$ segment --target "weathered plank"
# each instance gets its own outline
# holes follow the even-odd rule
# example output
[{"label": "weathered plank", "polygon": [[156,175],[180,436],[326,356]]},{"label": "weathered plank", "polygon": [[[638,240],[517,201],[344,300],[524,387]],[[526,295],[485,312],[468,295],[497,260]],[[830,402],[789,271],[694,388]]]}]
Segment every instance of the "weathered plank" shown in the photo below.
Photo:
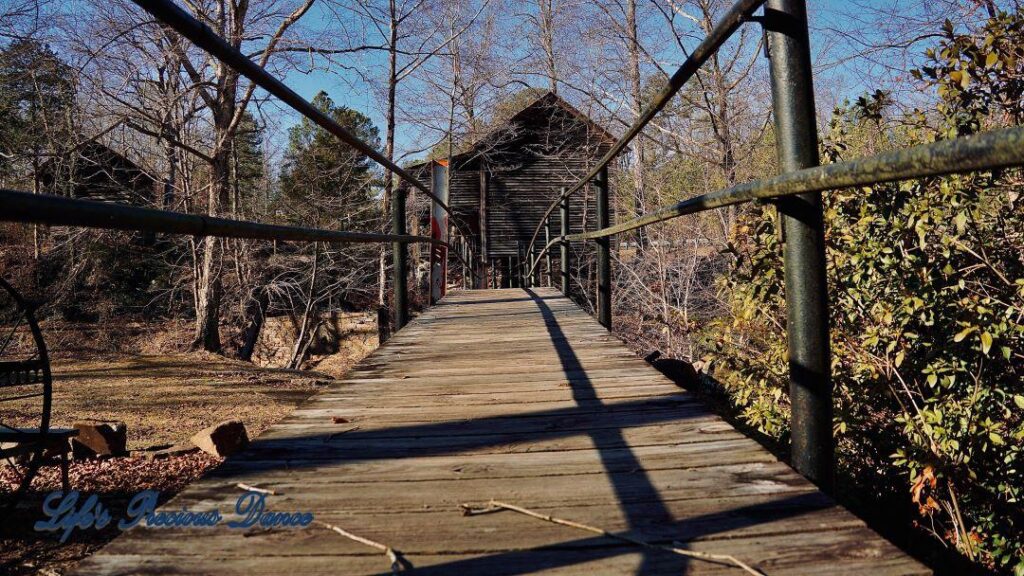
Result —
[{"label": "weathered plank", "polygon": [[[167,504],[167,510],[231,510],[240,493],[237,482],[274,489],[267,503],[275,511],[310,510],[322,521],[397,548],[411,565],[427,573],[503,574],[738,573],[734,567],[624,546],[622,542],[508,512],[463,516],[459,504],[481,505],[497,499],[659,543],[673,543],[697,551],[732,554],[770,574],[921,574],[929,571],[884,540],[753,441],[740,434],[635,356],[569,301],[546,289],[457,292],[402,330],[389,343],[260,437],[248,450],[232,458]],[[212,529],[133,528],[81,565],[80,574],[198,573],[209,574],[387,573],[388,561],[373,549],[323,528],[230,530],[223,526]]]}]

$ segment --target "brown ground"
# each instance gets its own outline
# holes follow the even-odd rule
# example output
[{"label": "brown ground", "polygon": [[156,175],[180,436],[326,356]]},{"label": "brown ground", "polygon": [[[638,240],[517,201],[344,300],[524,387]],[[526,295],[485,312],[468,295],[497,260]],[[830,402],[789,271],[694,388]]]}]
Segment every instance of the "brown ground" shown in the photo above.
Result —
[{"label": "brown ground", "polygon": [[[127,425],[130,457],[72,463],[71,488],[97,494],[115,518],[120,517],[129,497],[143,489],[158,489],[165,500],[220,461],[201,452],[152,462],[141,456],[146,447],[184,442],[200,429],[226,419],[242,419],[252,439],[290,412],[295,406],[325,384],[339,370],[351,365],[352,359],[335,358],[321,362],[317,372],[300,372],[258,367],[218,356],[199,353],[95,358],[86,361],[54,360],[54,387],[51,427],[68,427],[79,421],[124,421]],[[0,525],[0,574],[64,574],[79,561],[117,535],[116,529],[75,531],[65,545],[58,544],[56,535],[35,532],[30,526],[41,517],[41,501],[49,491],[60,488],[57,468],[45,468],[33,483],[33,492],[12,511],[4,512]],[[14,478],[9,469],[0,468],[0,507],[9,501]]]},{"label": "brown ground", "polygon": [[134,356],[125,358],[78,362],[58,361],[54,367],[54,388],[51,427],[69,426],[78,421],[123,421],[128,425],[128,450],[139,450],[158,444],[173,444],[186,441],[198,430],[222,420],[240,418],[245,424],[250,436],[254,437],[287,414],[298,403],[315,391],[318,382],[324,383],[331,377],[325,374],[256,367],[251,364],[209,354],[194,353],[156,356]]}]

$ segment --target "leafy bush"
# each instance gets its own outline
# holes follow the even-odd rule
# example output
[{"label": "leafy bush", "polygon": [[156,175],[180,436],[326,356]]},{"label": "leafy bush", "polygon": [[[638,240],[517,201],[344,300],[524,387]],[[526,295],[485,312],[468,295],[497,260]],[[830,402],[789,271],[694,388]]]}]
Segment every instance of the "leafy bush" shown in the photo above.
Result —
[{"label": "leafy bush", "polygon": [[[1020,505],[1024,484],[1024,202],[1021,170],[1013,169],[893,183],[825,193],[825,210],[836,416],[835,423],[841,474],[874,490],[902,495],[918,508],[922,526],[969,557],[989,567],[1024,574],[1024,519]],[[916,112],[890,116],[886,94],[878,92],[836,110],[823,145],[824,162],[834,161],[1020,123],[1024,109],[1024,18],[1019,14],[1000,14],[972,34],[956,34],[948,23],[940,47],[927,53],[931,62],[914,75],[936,89],[938,116]],[[733,320],[718,329],[718,374],[746,420],[765,434],[784,440],[789,418],[781,248],[774,207],[761,207],[745,215],[737,230],[740,258],[726,284],[732,300]]]}]

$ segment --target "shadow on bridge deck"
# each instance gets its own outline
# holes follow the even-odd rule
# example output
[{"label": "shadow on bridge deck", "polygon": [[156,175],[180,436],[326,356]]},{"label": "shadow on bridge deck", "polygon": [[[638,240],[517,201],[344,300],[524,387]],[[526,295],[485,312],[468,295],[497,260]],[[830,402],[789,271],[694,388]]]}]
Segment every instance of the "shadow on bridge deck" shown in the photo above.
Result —
[{"label": "shadow on bridge deck", "polygon": [[[639,547],[509,512],[462,516],[459,504],[481,505],[493,498],[652,542],[673,543],[691,550],[735,556],[767,573],[835,573],[916,574],[928,571],[890,545],[751,440],[744,437],[635,356],[572,303],[549,289],[456,292],[405,328],[388,343],[251,445],[165,506],[169,510],[231,510],[241,492],[238,482],[275,490],[266,500],[271,511],[312,510],[317,519],[400,550],[417,573],[488,574],[560,573],[639,574],[741,573],[737,568]],[[215,574],[355,574],[388,572],[388,562],[378,551],[323,528],[233,530],[220,526],[210,529],[136,528],[121,536],[79,567],[82,574],[192,573]]]}]

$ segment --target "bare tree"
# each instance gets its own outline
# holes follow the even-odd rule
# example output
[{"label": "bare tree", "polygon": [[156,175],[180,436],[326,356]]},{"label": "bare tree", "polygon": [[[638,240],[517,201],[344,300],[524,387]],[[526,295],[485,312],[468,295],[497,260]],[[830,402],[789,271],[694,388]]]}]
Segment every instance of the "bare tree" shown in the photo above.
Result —
[{"label": "bare tree", "polygon": [[[101,92],[114,102],[128,119],[126,126],[161,143],[165,167],[163,203],[169,205],[182,173],[181,152],[203,160],[208,170],[205,200],[197,203],[189,194],[185,204],[214,216],[232,212],[232,178],[234,141],[255,93],[255,85],[245,83],[238,72],[190,46],[173,30],[149,23],[137,10],[126,5],[95,6],[91,16],[102,21],[109,40],[96,47],[96,41],[84,41],[85,51],[96,55],[105,54],[104,66],[122,66],[121,74],[115,75],[134,88],[135,99],[125,94],[124,85],[100,84]],[[234,48],[243,50],[263,66],[267,65],[293,27],[311,8],[313,0],[297,2],[262,2],[255,6],[245,2],[210,2],[190,3],[188,7],[195,17],[221,35]],[[193,347],[219,352],[221,345],[219,330],[222,298],[223,242],[210,238],[196,240],[193,290],[196,318]],[[137,50],[133,57],[117,60],[109,56],[113,52],[125,53],[126,48]],[[208,126],[207,130],[198,130],[193,124],[200,120]],[[199,141],[186,142],[185,132],[199,137]],[[254,47],[252,38],[258,38],[262,44]]]},{"label": "bare tree", "polygon": [[[320,50],[321,54],[358,55],[372,63],[386,57],[386,72],[382,77],[349,68],[357,74],[363,82],[376,87],[383,98],[382,108],[385,126],[384,153],[387,160],[394,161],[396,157],[396,133],[399,99],[399,86],[433,58],[445,52],[449,43],[463,34],[475,20],[476,15],[459,29],[445,33],[446,23],[443,13],[443,4],[437,0],[344,0],[336,3],[340,26],[347,31],[348,46],[334,50]],[[381,245],[379,253],[378,280],[378,304],[385,307],[387,303],[387,246]],[[382,212],[387,215],[394,184],[394,175],[386,169],[381,200]]]}]

